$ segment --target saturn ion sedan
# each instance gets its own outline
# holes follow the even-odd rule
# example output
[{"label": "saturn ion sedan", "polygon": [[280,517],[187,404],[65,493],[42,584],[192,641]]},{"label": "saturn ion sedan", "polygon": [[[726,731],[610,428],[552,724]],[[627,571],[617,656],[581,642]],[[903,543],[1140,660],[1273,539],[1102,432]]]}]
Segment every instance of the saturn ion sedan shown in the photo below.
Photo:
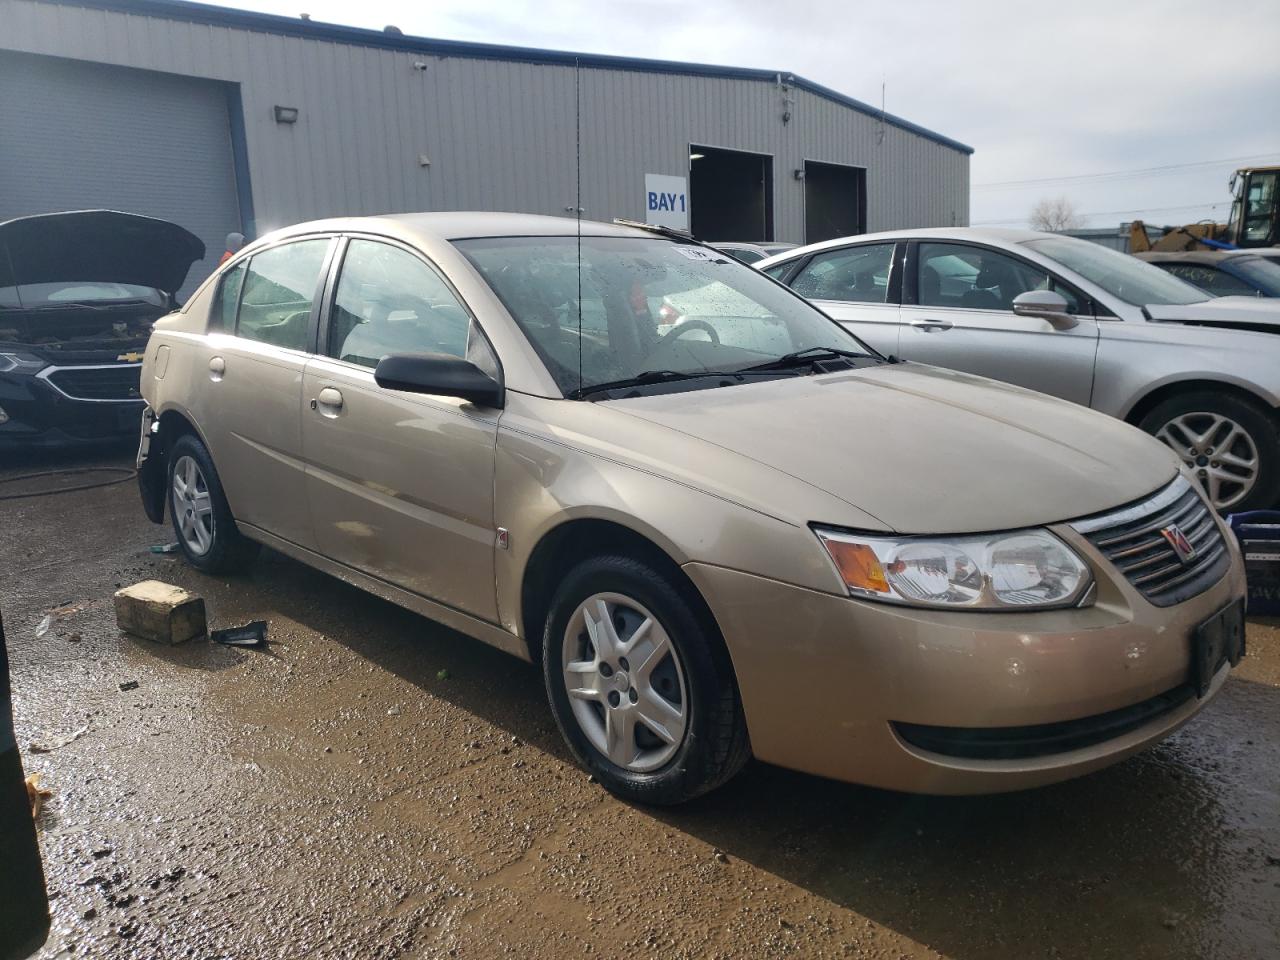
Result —
[{"label": "saturn ion sedan", "polygon": [[[232,571],[266,545],[542,667],[551,709],[574,756],[608,788],[637,802],[678,803],[726,782],[749,757],[862,784],[929,793],[976,793],[1033,787],[1096,770],[1166,737],[1216,695],[1243,651],[1243,573],[1237,547],[1186,469],[1163,444],[1116,419],[1017,387],[884,357],[778,282],[711,248],[654,228],[505,214],[438,213],[313,222],[270,234],[228,261],[179,311],[157,322],[143,361],[144,422],[138,470],[146,513],[157,523],[168,513],[186,561],[203,571]],[[680,324],[659,323],[663,303],[680,303]]]}]

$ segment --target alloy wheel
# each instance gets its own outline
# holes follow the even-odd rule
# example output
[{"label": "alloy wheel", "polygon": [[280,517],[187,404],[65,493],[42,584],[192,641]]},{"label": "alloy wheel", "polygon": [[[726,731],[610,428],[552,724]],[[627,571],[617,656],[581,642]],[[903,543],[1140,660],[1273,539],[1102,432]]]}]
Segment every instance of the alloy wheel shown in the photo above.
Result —
[{"label": "alloy wheel", "polygon": [[1188,412],[1175,417],[1155,432],[1155,436],[1171,448],[1197,475],[1214,507],[1221,512],[1246,499],[1256,484],[1260,468],[1259,452],[1253,438],[1240,424],[1223,415],[1209,412]]},{"label": "alloy wheel", "polygon": [[196,556],[202,556],[209,551],[213,543],[214,527],[213,507],[208,485],[204,475],[195,459],[184,455],[177,460],[174,467],[172,485],[172,509],[181,536],[187,549]]},{"label": "alloy wheel", "polygon": [[655,771],[670,761],[682,745],[689,722],[688,688],[679,656],[662,624],[639,603],[618,593],[597,593],[579,605],[566,626],[561,655],[563,679],[574,718],[592,746],[615,765],[635,774]]}]

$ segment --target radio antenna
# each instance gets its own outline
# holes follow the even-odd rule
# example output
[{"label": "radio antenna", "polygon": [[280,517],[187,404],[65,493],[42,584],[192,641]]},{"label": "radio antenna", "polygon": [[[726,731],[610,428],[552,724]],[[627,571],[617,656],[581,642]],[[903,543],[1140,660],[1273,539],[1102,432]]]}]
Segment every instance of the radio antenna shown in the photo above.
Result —
[{"label": "radio antenna", "polygon": [[582,280],[582,215],[583,211],[581,189],[581,128],[580,59],[575,57],[575,196],[574,211],[576,222],[577,262],[577,305],[579,361],[579,396],[584,386],[583,365]]}]

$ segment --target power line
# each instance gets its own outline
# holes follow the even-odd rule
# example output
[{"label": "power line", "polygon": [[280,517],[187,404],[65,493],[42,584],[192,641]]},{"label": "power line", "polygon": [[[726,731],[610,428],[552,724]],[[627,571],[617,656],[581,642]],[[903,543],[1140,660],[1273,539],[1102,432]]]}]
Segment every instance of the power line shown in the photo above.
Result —
[{"label": "power line", "polygon": [[[1191,204],[1168,207],[1148,207],[1126,210],[1101,211],[1080,213],[1076,215],[1083,218],[1095,217],[1158,213],[1182,210],[1195,210],[1202,209],[1207,207],[1211,209],[1230,202],[1229,200],[1217,200]],[[1017,217],[999,220],[975,221],[971,226],[997,225],[1026,222],[1029,217]]]},{"label": "power line", "polygon": [[1152,167],[1058,177],[1052,177],[992,182],[971,185],[971,190],[1052,183],[1083,182],[1101,182],[1164,174],[1188,169],[1278,157],[1280,152],[1274,152],[1236,157],[1157,166]]}]

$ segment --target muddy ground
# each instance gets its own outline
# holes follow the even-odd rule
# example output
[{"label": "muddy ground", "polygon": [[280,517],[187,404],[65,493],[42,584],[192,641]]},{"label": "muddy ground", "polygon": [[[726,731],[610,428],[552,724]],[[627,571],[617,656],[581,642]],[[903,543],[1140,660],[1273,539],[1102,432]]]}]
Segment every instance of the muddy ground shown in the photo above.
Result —
[{"label": "muddy ground", "polygon": [[[147,549],[172,537],[143,518],[132,483],[33,499],[0,501],[0,604],[9,636],[19,744],[54,796],[40,822],[55,927],[43,957],[241,958],[630,957],[1275,958],[1280,955],[1280,632],[1274,620],[1250,623],[1248,656],[1216,701],[1175,738],[1139,757],[1075,783],[993,798],[926,799],[829,782],[753,763],[730,785],[681,810],[646,810],[613,800],[573,765],[553,726],[536,669],[275,554],[266,553],[247,578],[213,579]],[[271,644],[266,651],[236,650],[201,641],[164,649],[118,633],[110,598],[115,588],[149,576],[177,583],[206,596],[213,626],[268,619]],[[0,495],[31,487],[2,479],[31,469],[127,463],[127,459],[85,455],[0,467]]]}]

